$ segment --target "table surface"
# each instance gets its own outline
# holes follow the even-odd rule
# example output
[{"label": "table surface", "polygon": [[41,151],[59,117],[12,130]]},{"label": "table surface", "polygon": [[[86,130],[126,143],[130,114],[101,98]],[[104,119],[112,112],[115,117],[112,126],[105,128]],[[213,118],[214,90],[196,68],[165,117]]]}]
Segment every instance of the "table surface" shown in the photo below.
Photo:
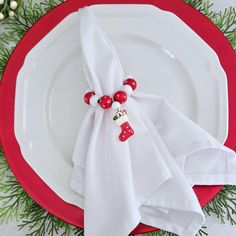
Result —
[{"label": "table surface", "polygon": [[[210,236],[226,236],[224,235],[231,236],[235,236],[236,234],[236,226],[232,226],[226,219],[226,224],[221,224],[219,218],[218,220],[216,216],[207,216],[206,218],[206,222],[208,234]],[[18,231],[17,228],[17,224],[14,220],[13,222],[4,225],[0,225],[0,236],[25,236],[25,232],[23,231]],[[214,4],[213,9],[217,11],[223,10],[228,7],[231,6],[235,8],[236,8],[236,0],[212,0],[211,2],[215,3]],[[1,24],[0,26],[0,32],[1,30]]]}]

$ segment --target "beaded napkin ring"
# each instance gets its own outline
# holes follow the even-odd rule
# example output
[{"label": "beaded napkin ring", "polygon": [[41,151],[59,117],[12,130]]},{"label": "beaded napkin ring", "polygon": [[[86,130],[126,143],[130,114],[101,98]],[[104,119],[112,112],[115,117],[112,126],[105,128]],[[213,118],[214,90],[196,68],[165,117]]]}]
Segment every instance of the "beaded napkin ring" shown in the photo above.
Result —
[{"label": "beaded napkin ring", "polygon": [[137,87],[137,83],[135,79],[131,78],[129,78],[124,81],[122,88],[113,95],[113,100],[110,96],[106,95],[105,95],[100,98],[92,91],[87,92],[84,96],[84,100],[86,104],[94,106],[100,105],[102,109],[107,109],[111,108],[116,111],[115,112],[113,119],[117,125],[121,127],[121,132],[119,136],[120,141],[124,142],[125,141],[134,134],[134,131],[131,126],[129,122],[126,110],[121,108],[121,104],[125,103],[127,99],[128,95],[129,97]]}]

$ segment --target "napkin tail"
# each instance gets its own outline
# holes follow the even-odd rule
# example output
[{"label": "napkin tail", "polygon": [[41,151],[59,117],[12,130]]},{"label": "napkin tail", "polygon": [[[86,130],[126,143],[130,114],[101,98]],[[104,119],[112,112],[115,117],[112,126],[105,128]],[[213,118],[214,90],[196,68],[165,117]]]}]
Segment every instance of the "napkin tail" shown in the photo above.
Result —
[{"label": "napkin tail", "polygon": [[145,124],[139,117],[135,101],[130,100],[130,113],[134,126],[138,125],[136,139],[132,137],[127,143],[120,142],[116,134],[119,130],[110,118],[113,113],[111,110],[107,111],[100,109],[90,108],[81,127],[73,155],[74,167],[71,186],[75,191],[84,196],[84,208],[85,236],[101,236],[105,235],[122,236],[127,235],[139,224],[141,217],[139,207],[151,197],[172,176],[165,162]]},{"label": "napkin tail", "polygon": [[135,100],[137,101],[154,125],[159,134],[171,153],[174,159],[187,178],[190,184],[195,185],[199,184],[203,185],[236,184],[236,156],[234,151],[218,142],[216,139],[170,104],[165,98],[159,96],[140,93],[135,93]]},{"label": "napkin tail", "polygon": [[193,190],[187,181],[181,170],[178,166],[176,162],[173,161],[173,156],[169,151],[166,145],[160,136],[159,132],[155,129],[154,125],[150,119],[143,114],[143,118],[153,137],[159,150],[164,157],[164,161],[169,168],[172,177],[162,184],[153,195],[144,202],[143,203],[139,210],[141,215],[141,222],[145,224],[178,234],[182,236],[195,236],[198,231],[204,223],[205,217],[200,206],[197,198]]},{"label": "napkin tail", "polygon": [[144,224],[159,228],[166,231],[172,232],[180,236],[195,236],[203,225],[205,221],[204,215],[200,210],[198,211],[178,209],[171,208],[167,206],[164,207],[166,208],[149,205],[145,205],[140,208],[141,216],[141,222]]}]

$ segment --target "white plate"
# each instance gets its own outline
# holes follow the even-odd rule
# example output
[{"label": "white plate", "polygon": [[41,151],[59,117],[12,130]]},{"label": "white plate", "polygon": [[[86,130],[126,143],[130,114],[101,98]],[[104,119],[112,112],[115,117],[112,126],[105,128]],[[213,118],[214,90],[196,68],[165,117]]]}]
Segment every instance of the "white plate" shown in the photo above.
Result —
[{"label": "white plate", "polygon": [[[220,142],[224,142],[227,135],[227,127],[228,113],[226,76],[219,62],[217,55],[204,41],[177,17],[173,14],[149,5],[94,5],[92,9],[117,50],[126,71],[137,79],[139,83],[139,91],[151,93],[164,96],[177,108],[216,137]],[[87,87],[82,73],[80,43],[77,12],[69,15],[35,46],[26,57],[25,62],[17,77],[15,108],[15,133],[24,157],[29,164],[50,188],[67,202],[83,207],[83,198],[69,188],[72,169],[72,151],[81,122],[87,108],[83,101],[84,92]]]}]

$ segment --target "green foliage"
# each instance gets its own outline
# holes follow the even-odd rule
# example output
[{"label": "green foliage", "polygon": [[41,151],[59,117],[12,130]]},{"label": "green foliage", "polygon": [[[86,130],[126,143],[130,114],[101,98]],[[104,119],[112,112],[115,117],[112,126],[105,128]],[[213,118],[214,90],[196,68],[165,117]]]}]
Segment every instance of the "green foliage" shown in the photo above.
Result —
[{"label": "green foliage", "polygon": [[235,9],[231,7],[231,8],[225,10],[223,13],[221,12],[217,14],[212,14],[213,16],[212,21],[217,25],[227,38],[231,44],[235,51],[236,49],[236,11]]},{"label": "green foliage", "polygon": [[33,202],[32,201],[32,206],[21,214],[22,222],[18,225],[19,230],[26,228],[28,229],[29,233],[26,234],[26,236],[43,236],[48,235],[52,236],[55,235],[68,236],[75,235],[81,236],[83,232],[83,230],[70,225],[50,214],[41,208],[37,203]]},{"label": "green foliage", "polygon": [[213,4],[208,0],[182,0],[197,9],[203,14],[211,20],[221,31],[227,38],[234,49],[235,51],[236,49],[236,12],[235,8],[230,7],[223,12],[216,12],[212,11],[212,6]]},{"label": "green foliage", "polygon": [[21,211],[29,207],[30,205],[33,201],[23,189],[16,179],[15,178],[11,171],[3,154],[2,150],[1,149],[0,156],[0,200],[1,204],[0,211],[0,222],[1,224],[9,222],[9,220],[14,219],[19,219],[19,215]]},{"label": "green foliage", "polygon": [[221,221],[221,223],[225,223],[224,217],[225,219],[225,216],[227,220],[230,221],[231,224],[234,225],[236,224],[236,186],[232,186],[228,185],[230,186],[225,186],[221,192],[215,196],[215,197],[210,203],[205,206],[204,211],[206,214],[211,215],[213,212]]},{"label": "green foliage", "polygon": [[203,9],[202,8],[203,2],[203,0],[184,0],[182,1],[193,7],[199,10]]},{"label": "green foliage", "polygon": [[[0,12],[1,16],[0,20],[4,20],[1,18],[6,18],[11,17],[17,13],[18,9],[21,4],[22,0],[4,0],[3,4],[0,4]],[[15,2],[13,3],[17,4],[16,9],[11,7],[11,2]]]},{"label": "green foliage", "polygon": [[27,3],[23,2],[22,1],[21,6],[18,10],[17,14],[13,17],[5,19],[2,23],[4,28],[7,33],[6,36],[10,33],[11,35],[15,35],[14,39],[9,38],[10,42],[12,41],[16,43],[20,40],[27,30],[36,22],[47,12],[51,10],[58,5],[64,1],[62,0],[46,0],[42,2],[39,1],[34,3],[33,2],[32,0],[28,0],[28,2]]},{"label": "green foliage", "polygon": [[[63,236],[83,236],[83,230],[68,224],[45,211],[25,192],[13,175],[9,167],[1,149],[0,152],[0,223],[5,223],[17,218],[19,230],[25,229],[28,231],[27,236],[54,236],[58,235]],[[30,0],[26,4],[22,2],[20,7],[17,9],[15,17],[9,17],[0,22],[4,29],[0,36],[0,79],[2,75],[7,62],[15,46],[31,26],[42,16],[47,12],[62,2],[64,0],[50,0],[34,3]],[[219,29],[225,34],[232,46],[236,51],[236,14],[235,9],[231,8],[227,9],[223,12],[213,12],[211,9],[212,4],[207,0],[182,0],[197,9],[205,15],[216,24]],[[221,192],[203,209],[205,213],[209,215],[214,214],[224,223],[225,218],[233,224],[236,224],[236,186],[225,186]],[[173,236],[175,235],[161,230],[155,232],[143,234],[143,236]],[[198,233],[199,236],[207,235],[205,225]]]},{"label": "green foliage", "polygon": [[16,45],[27,31],[27,30],[31,28],[34,23],[47,12],[52,9],[59,4],[63,2],[63,0],[48,0],[38,3],[33,3],[32,0],[28,0],[27,3],[22,2],[20,7],[18,9],[17,13],[14,17],[10,17],[3,20],[0,24],[3,28],[3,32],[0,35],[0,79],[1,79],[4,69],[9,58],[11,53]]},{"label": "green foliage", "polygon": [[11,172],[8,164],[5,157],[3,152],[1,148],[0,150],[0,182],[4,181],[4,177],[10,172]]},{"label": "green foliage", "polygon": [[2,75],[6,65],[10,57],[12,50],[13,49],[9,49],[6,47],[2,47],[0,42],[0,80],[2,77]]}]

